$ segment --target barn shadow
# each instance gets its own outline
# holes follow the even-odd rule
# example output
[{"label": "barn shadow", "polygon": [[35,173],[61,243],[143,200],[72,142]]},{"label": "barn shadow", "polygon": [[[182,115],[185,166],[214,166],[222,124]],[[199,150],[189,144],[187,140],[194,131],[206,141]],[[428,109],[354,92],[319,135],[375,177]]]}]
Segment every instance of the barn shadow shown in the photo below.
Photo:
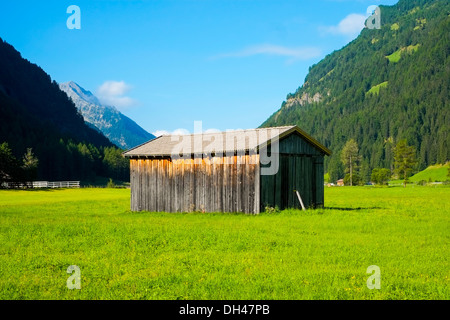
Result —
[{"label": "barn shadow", "polygon": [[384,208],[378,207],[358,207],[354,208],[344,207],[325,207],[322,209],[327,210],[332,210],[349,211],[353,211],[370,210],[377,210],[382,209]]}]

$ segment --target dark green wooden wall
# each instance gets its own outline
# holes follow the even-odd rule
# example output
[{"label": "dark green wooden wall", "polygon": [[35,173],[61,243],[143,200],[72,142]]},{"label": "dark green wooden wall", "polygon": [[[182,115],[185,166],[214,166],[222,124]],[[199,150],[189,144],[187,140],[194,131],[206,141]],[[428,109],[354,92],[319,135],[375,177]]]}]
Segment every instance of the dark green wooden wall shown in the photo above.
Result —
[{"label": "dark green wooden wall", "polygon": [[[324,170],[323,166],[324,154],[297,134],[293,134],[279,141],[279,171],[274,175],[261,175],[260,181],[261,183],[260,189],[261,211],[264,211],[266,206],[273,207],[279,207],[280,209],[291,208],[302,208],[294,190],[298,190],[306,207],[320,207],[324,205]],[[269,146],[269,155],[271,151]]]}]

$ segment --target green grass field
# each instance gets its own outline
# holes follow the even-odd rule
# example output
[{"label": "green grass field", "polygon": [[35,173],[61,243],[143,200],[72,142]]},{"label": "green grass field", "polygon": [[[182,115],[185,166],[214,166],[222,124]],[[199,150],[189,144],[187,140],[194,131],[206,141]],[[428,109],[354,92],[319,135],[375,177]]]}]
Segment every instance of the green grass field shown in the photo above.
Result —
[{"label": "green grass field", "polygon": [[[133,213],[129,211],[129,189],[85,189],[34,191],[0,191],[0,299],[276,299],[450,299],[449,238],[450,188],[446,186],[431,187],[383,188],[357,187],[325,188],[326,209],[302,211],[287,210],[280,213],[256,215],[196,213],[184,214],[154,213]],[[379,266],[381,273],[381,289],[368,290],[366,269],[372,265]],[[70,275],[66,269],[71,265],[77,265],[81,271],[81,289],[67,289],[66,282]]]}]

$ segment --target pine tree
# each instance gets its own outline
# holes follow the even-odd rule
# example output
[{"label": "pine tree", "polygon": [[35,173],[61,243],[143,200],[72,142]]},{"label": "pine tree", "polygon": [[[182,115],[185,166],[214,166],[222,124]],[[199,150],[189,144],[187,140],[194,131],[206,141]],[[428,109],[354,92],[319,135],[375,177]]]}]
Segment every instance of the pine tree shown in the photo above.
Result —
[{"label": "pine tree", "polygon": [[332,156],[329,163],[328,168],[329,168],[328,173],[329,171],[329,181],[335,183],[340,179],[344,177],[344,170],[342,166],[342,162],[340,161],[338,157]]},{"label": "pine tree", "polygon": [[3,142],[5,143],[0,144],[0,188],[2,183],[8,181],[13,181],[17,176],[19,172],[19,166],[17,160],[12,153],[12,151],[9,146],[7,142]]},{"label": "pine tree", "polygon": [[38,158],[36,157],[32,151],[32,148],[27,148],[27,150],[23,157],[23,163],[22,167],[25,180],[28,181],[33,181],[37,176],[37,169],[39,162]]},{"label": "pine tree", "polygon": [[341,155],[341,160],[344,165],[346,174],[347,173],[349,173],[350,180],[350,186],[354,185],[353,184],[353,178],[354,174],[358,172],[359,167],[359,163],[361,158],[358,154],[359,150],[358,151],[358,146],[355,140],[354,139],[350,139],[345,145],[342,150]]},{"label": "pine tree", "polygon": [[394,149],[394,166],[396,174],[398,174],[399,178],[403,178],[404,187],[405,187],[409,177],[413,171],[413,169],[417,162],[416,157],[416,151],[414,147],[407,144],[407,140],[403,140],[399,141]]}]

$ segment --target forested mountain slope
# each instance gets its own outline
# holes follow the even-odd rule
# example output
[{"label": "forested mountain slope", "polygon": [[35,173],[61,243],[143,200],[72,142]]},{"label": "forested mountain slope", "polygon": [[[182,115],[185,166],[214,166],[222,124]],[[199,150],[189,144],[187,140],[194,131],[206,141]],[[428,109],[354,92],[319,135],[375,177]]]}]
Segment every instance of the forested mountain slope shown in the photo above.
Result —
[{"label": "forested mountain slope", "polygon": [[91,128],[86,124],[73,103],[59,88],[58,84],[38,66],[23,58],[19,52],[0,38],[0,143],[7,142],[14,155],[20,162],[27,148],[32,148],[33,152],[40,162],[37,168],[37,179],[54,180],[86,180],[101,176],[125,179],[129,176],[125,163],[121,163],[120,150],[113,145],[103,134]]},{"label": "forested mountain slope", "polygon": [[337,169],[339,165],[339,153],[346,141],[353,138],[357,141],[363,158],[362,165],[366,175],[375,167],[393,168],[392,146],[401,139],[407,139],[408,143],[416,147],[419,163],[418,168],[423,169],[435,163],[444,163],[450,159],[450,59],[450,2],[443,0],[400,0],[395,6],[381,6],[381,29],[364,29],[359,37],[340,50],[334,52],[312,67],[303,84],[295,93],[289,94],[279,109],[261,126],[298,125],[327,146],[334,152],[334,156],[326,160],[326,166]]}]

